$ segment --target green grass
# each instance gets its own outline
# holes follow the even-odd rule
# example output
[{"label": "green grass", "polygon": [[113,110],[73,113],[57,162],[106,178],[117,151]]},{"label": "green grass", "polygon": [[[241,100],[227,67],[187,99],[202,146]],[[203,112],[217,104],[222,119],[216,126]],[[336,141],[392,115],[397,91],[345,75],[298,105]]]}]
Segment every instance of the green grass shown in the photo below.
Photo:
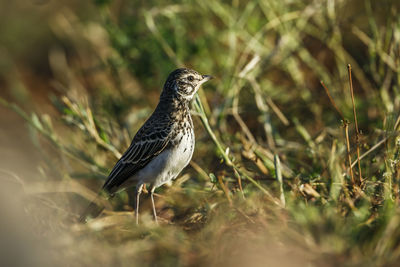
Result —
[{"label": "green grass", "polygon": [[[34,142],[43,153],[42,178],[35,191],[22,176],[28,195],[46,199],[31,208],[31,216],[41,221],[42,213],[35,214],[47,201],[53,204],[45,209],[53,216],[42,227],[52,229],[35,235],[48,237],[54,260],[75,266],[100,265],[143,266],[204,266],[215,265],[238,266],[294,266],[395,266],[400,256],[399,169],[400,143],[398,139],[400,98],[400,22],[397,1],[387,1],[384,6],[369,0],[347,1],[186,1],[157,4],[153,1],[95,1],[87,18],[72,9],[58,11],[49,19],[50,29],[59,44],[47,50],[50,73],[45,81],[57,90],[49,98],[54,109],[48,114],[31,109],[22,102],[1,99],[0,104],[14,110],[28,122]],[[158,189],[156,201],[161,223],[158,227],[152,221],[148,196],[144,196],[140,226],[135,226],[131,206],[132,190],[118,194],[110,201],[103,201],[109,207],[102,216],[84,225],[74,223],[81,210],[94,198],[116,160],[127,147],[131,138],[155,107],[163,82],[171,70],[182,66],[191,67],[204,74],[211,74],[217,78],[202,88],[192,106],[197,140],[193,161],[172,186]],[[17,74],[5,79],[11,93],[18,100],[14,86],[21,83]],[[359,130],[360,164],[356,164],[357,144],[353,107],[356,111]],[[348,63],[352,66],[353,104],[349,83]],[[32,93],[36,90],[26,81],[24,90]],[[21,72],[21,61],[11,71]],[[351,175],[348,156],[354,164]],[[326,85],[331,101],[320,82]],[[358,184],[360,171],[364,183]]]}]

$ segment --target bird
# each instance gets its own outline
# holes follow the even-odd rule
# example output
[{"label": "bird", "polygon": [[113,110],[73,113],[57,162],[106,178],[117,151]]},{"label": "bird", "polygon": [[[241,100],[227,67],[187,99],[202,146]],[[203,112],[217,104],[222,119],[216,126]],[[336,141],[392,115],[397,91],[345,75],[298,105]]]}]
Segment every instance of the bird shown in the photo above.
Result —
[{"label": "bird", "polygon": [[[108,196],[112,196],[116,193],[132,186],[136,186],[134,206],[136,223],[139,224],[139,210],[140,196],[145,185],[149,184],[154,220],[158,224],[154,200],[154,193],[155,189],[175,179],[179,174],[190,162],[194,151],[195,141],[194,129],[190,111],[190,103],[202,84],[214,78],[210,75],[201,75],[197,71],[187,68],[178,68],[170,73],[163,87],[158,104],[152,114],[137,132],[130,145],[112,169],[100,192],[105,192]],[[99,215],[103,209],[92,202],[78,220],[85,223],[89,214],[95,217]]]}]

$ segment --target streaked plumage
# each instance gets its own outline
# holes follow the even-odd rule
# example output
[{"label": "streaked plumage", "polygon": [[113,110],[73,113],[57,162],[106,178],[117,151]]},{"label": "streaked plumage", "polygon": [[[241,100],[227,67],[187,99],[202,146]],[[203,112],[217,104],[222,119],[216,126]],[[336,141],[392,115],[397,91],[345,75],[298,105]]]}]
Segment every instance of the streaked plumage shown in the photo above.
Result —
[{"label": "streaked plumage", "polygon": [[190,113],[189,104],[201,84],[211,79],[211,76],[205,75],[201,75],[195,71],[190,69],[182,68],[172,72],[168,77],[161,94],[159,103],[151,116],[139,130],[133,139],[131,144],[112,170],[103,187],[103,190],[111,195],[130,186],[136,185],[136,204],[135,206],[136,222],[138,222],[139,199],[144,184],[150,184],[150,190],[153,207],[153,214],[157,222],[157,218],[154,203],[153,193],[156,188],[177,177],[184,167],[186,167],[190,161],[193,154],[195,141],[192,119]]}]

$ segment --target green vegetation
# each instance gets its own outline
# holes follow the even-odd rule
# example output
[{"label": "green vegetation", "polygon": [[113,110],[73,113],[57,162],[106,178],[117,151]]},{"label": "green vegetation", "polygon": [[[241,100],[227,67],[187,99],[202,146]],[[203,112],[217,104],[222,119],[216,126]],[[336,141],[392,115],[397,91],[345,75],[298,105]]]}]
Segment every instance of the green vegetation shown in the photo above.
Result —
[{"label": "green vegetation", "polygon": [[[48,200],[47,210],[52,215],[35,235],[49,237],[54,259],[75,266],[99,265],[128,266],[207,266],[212,265],[247,266],[395,266],[400,256],[400,212],[399,207],[400,161],[400,113],[400,4],[395,1],[305,1],[300,0],[242,1],[156,1],[97,1],[84,13],[72,5],[46,15],[49,24],[39,32],[54,41],[39,40],[51,47],[39,49],[49,62],[40,84],[27,82],[16,74],[38,65],[37,60],[25,65],[23,48],[13,47],[0,69],[10,96],[0,104],[14,110],[28,122],[32,139],[42,154],[41,179],[30,187],[29,178],[21,177],[29,195],[46,199],[30,209],[34,213]],[[149,198],[144,196],[140,226],[135,225],[132,209],[132,191],[122,192],[109,201],[101,200],[108,208],[102,215],[83,226],[75,223],[80,212],[94,197],[116,161],[129,144],[131,138],[155,107],[164,81],[170,71],[183,65],[217,77],[202,88],[193,104],[196,139],[195,154],[190,165],[172,185],[157,189],[156,204],[161,223],[158,227],[152,220]],[[37,92],[35,86],[54,88],[45,93],[53,107],[47,109],[33,108],[36,98],[25,96]],[[41,213],[30,215],[42,222]],[[5,44],[13,44],[11,36]]]}]

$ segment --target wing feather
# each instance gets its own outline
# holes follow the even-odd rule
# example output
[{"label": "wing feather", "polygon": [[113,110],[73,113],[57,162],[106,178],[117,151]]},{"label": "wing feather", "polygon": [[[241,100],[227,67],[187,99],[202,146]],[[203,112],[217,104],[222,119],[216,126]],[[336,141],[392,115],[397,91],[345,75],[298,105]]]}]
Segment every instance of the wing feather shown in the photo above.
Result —
[{"label": "wing feather", "polygon": [[134,138],[130,146],[114,167],[102,189],[111,193],[112,193],[120,189],[120,186],[128,179],[149,163],[152,159],[163,151],[168,146],[171,127],[166,127],[162,130],[147,126],[146,127],[147,122],[138,132]]}]

